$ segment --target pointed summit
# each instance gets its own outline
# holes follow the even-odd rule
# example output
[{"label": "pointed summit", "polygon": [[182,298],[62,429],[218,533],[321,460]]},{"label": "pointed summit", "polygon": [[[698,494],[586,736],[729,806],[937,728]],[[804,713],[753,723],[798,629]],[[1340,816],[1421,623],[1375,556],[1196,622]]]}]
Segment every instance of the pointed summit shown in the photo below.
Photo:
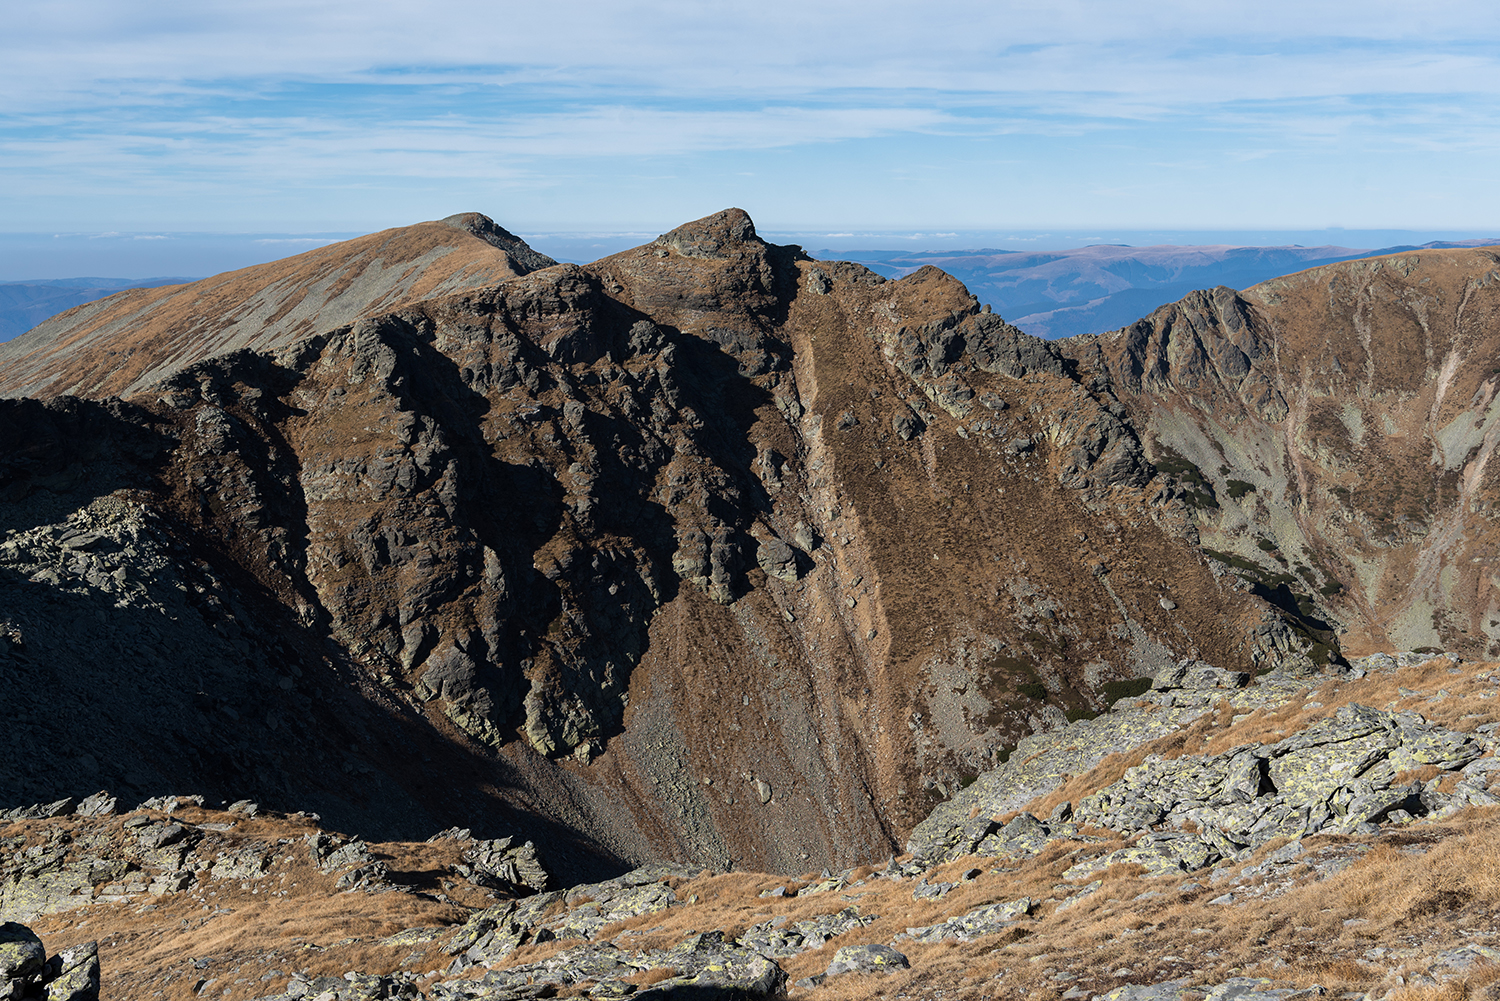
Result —
[{"label": "pointed summit", "polygon": [[683,256],[699,258],[713,258],[730,256],[748,244],[763,245],[747,212],[738,208],[731,208],[683,225],[658,238],[655,244],[672,248]]},{"label": "pointed summit", "polygon": [[557,261],[534,250],[523,240],[497,224],[492,219],[478,212],[463,212],[445,217],[441,223],[468,233],[506,252],[516,264],[518,273],[522,274],[556,265]]},{"label": "pointed summit", "polygon": [[425,299],[481,288],[557,264],[481,214],[471,212],[379,232],[185,285],[125,292],[64,312],[0,347],[0,396],[51,396],[67,393],[96,397],[132,393],[206,358],[245,348],[266,351]]}]

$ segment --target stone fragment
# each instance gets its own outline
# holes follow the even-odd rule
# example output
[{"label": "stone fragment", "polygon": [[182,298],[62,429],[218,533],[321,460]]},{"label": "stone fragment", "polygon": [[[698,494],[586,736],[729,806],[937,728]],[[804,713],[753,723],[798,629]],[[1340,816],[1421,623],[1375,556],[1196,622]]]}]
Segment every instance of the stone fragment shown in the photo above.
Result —
[{"label": "stone fragment", "polygon": [[779,539],[773,538],[760,542],[757,552],[757,563],[767,575],[783,581],[795,581],[799,577],[796,553],[790,545]]},{"label": "stone fragment", "polygon": [[825,972],[825,978],[848,973],[886,973],[911,967],[909,961],[904,954],[889,946],[878,944],[864,944],[844,947],[838,950]]},{"label": "stone fragment", "polygon": [[142,830],[137,836],[138,843],[142,849],[151,850],[170,845],[182,839],[186,832],[181,824],[156,824]]},{"label": "stone fragment", "polygon": [[93,941],[63,950],[48,964],[52,969],[46,988],[45,1001],[98,1001],[99,997],[101,971],[98,956],[98,944]]},{"label": "stone fragment", "polygon": [[74,811],[75,815],[89,817],[105,816],[114,813],[118,800],[106,791],[100,791],[79,801]]}]

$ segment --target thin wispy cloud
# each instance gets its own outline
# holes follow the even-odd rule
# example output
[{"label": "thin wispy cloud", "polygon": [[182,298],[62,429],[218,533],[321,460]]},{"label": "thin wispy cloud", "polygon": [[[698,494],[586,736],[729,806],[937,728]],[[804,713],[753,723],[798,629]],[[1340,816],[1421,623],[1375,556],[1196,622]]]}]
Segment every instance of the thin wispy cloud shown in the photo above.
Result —
[{"label": "thin wispy cloud", "polygon": [[[8,227],[68,225],[111,205],[115,225],[156,228],[150,220],[288,229],[365,228],[463,208],[508,208],[533,224],[636,223],[739,203],[787,224],[1087,225],[1091,222],[1188,225],[1194,200],[1215,205],[1207,225],[1318,225],[1311,212],[1397,225],[1456,200],[1440,192],[1391,198],[1427,162],[1444,183],[1468,188],[1469,211],[1500,218],[1500,200],[1479,190],[1500,135],[1500,19],[1493,3],[1201,2],[798,3],[434,2],[210,3],[62,0],[13,13],[0,49],[0,206]],[[1242,208],[1233,216],[1225,199],[1237,190]]]}]

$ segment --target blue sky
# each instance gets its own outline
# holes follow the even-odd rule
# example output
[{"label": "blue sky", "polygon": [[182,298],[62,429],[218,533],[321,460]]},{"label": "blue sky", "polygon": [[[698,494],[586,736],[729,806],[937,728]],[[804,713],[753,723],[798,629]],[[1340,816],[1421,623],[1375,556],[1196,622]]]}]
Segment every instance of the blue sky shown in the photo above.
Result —
[{"label": "blue sky", "polygon": [[476,209],[517,231],[657,231],[732,204],[748,208],[762,229],[791,231],[1228,230],[1406,229],[1468,233],[1500,230],[1500,3],[1465,2],[1120,2],[695,2],[284,0],[193,1],[23,0],[7,9],[0,44],[0,234],[356,233]]}]

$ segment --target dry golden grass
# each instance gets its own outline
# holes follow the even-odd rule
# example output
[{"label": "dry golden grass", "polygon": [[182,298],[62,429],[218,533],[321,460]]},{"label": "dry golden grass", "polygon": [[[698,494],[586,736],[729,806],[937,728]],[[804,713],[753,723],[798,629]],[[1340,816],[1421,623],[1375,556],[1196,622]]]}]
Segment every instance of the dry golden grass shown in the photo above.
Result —
[{"label": "dry golden grass", "polygon": [[1468,971],[1458,979],[1444,984],[1406,987],[1398,990],[1392,996],[1391,1001],[1472,1001],[1500,997],[1500,967],[1490,964],[1481,964]]}]

